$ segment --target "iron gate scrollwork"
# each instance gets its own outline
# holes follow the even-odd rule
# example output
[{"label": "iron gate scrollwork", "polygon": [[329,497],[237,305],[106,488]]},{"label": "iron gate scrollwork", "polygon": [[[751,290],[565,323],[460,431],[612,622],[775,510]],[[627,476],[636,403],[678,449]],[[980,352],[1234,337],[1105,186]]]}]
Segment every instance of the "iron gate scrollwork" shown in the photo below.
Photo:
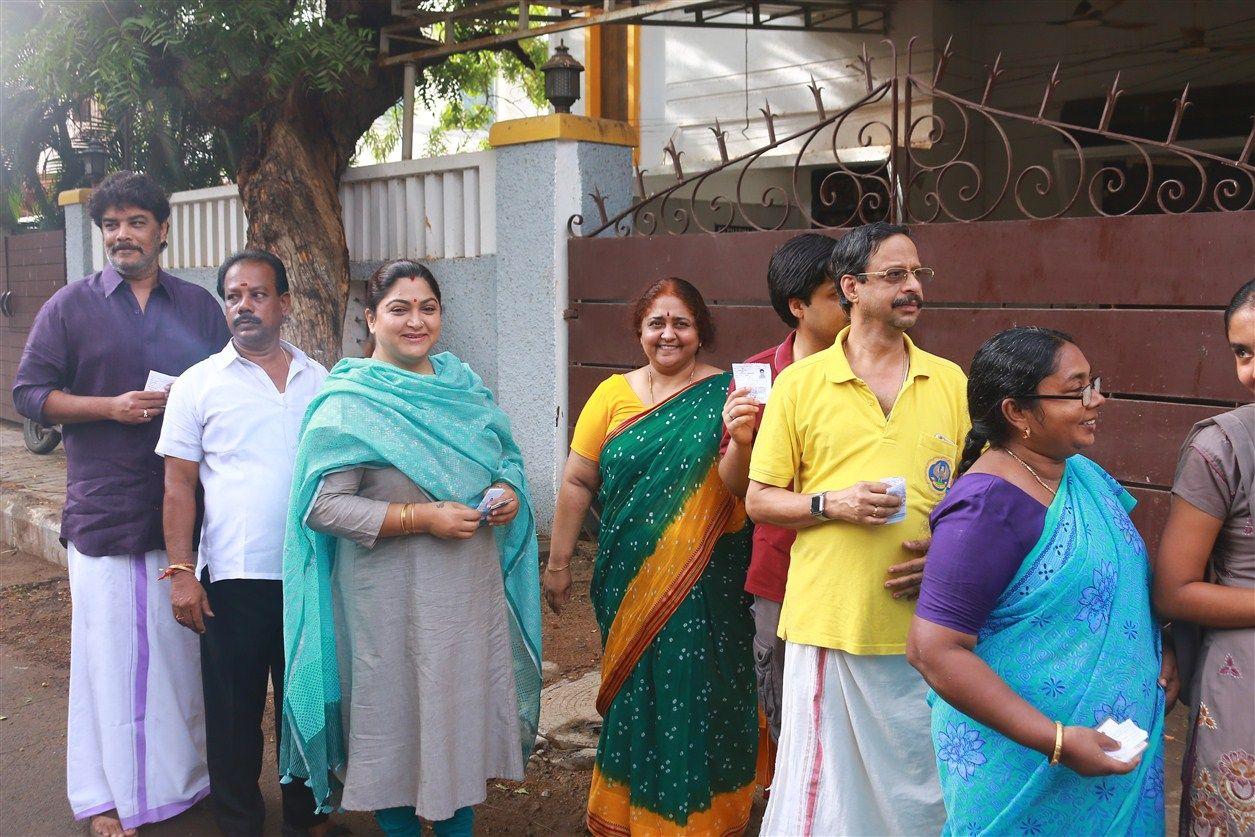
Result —
[{"label": "iron gate scrollwork", "polygon": [[[760,110],[768,143],[734,158],[728,154],[726,133],[717,121],[712,129],[721,159],[717,166],[687,174],[673,139],[663,150],[675,180],[647,195],[643,169],[637,169],[635,203],[611,217],[599,189],[590,195],[600,215],[594,224],[578,214],[568,220],[568,233],[585,237],[725,232],[734,229],[774,230],[786,227],[837,228],[880,220],[908,223],[972,222],[997,218],[1045,219],[1072,215],[1109,217],[1149,212],[1176,214],[1200,211],[1233,212],[1255,208],[1255,116],[1241,151],[1233,159],[1181,144],[1178,137],[1190,102],[1188,83],[1174,102],[1171,122],[1165,139],[1138,137],[1112,130],[1112,118],[1122,91],[1119,72],[1107,91],[1097,125],[1069,124],[1046,116],[1061,78],[1058,63],[1045,83],[1036,114],[1016,113],[990,104],[1004,69],[1001,54],[988,66],[980,99],[964,98],[940,87],[954,53],[948,41],[926,76],[911,71],[917,39],[911,37],[902,61],[893,42],[885,39],[894,73],[878,83],[865,44],[853,67],[860,70],[866,92],[856,101],[833,114],[826,111],[822,89],[813,80],[809,87],[818,119],[801,130],[777,137],[777,118],[768,104]],[[1050,153],[1062,152],[1067,165],[1048,165],[1040,159],[1016,160],[1017,145],[1008,129],[1030,126],[1055,138]],[[796,144],[787,182],[771,184],[757,194],[748,194],[747,177],[771,152]],[[841,141],[852,132],[858,148],[884,147],[883,159],[860,167],[843,160]],[[830,169],[812,185],[821,213],[813,212],[800,187],[817,163],[815,151],[823,145],[821,164]],[[1002,152],[999,160],[974,160],[984,144]],[[839,185],[848,197],[849,210],[834,217]],[[867,111],[888,105],[888,118]],[[1115,160],[1120,156],[1133,160],[1131,168]]]}]

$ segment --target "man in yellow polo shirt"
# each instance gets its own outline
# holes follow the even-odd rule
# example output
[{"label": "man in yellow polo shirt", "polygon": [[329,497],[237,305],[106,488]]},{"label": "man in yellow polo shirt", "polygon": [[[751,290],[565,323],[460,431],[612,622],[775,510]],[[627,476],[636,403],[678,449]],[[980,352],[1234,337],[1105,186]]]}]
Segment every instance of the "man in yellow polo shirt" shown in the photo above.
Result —
[{"label": "man in yellow polo shirt", "polygon": [[[836,243],[828,268],[852,320],[832,347],[791,365],[776,379],[752,454],[747,509],[754,521],[797,529],[780,622],[780,635],[787,643],[780,743],[776,773],[761,833],[771,835],[938,834],[945,819],[931,743],[926,684],[905,659],[905,643],[929,538],[928,515],[947,489],[968,425],[965,376],[957,365],[918,349],[904,333],[918,320],[931,270],[923,266],[906,227],[879,222],[852,229]],[[905,510],[893,492],[893,477],[905,482]]]}]

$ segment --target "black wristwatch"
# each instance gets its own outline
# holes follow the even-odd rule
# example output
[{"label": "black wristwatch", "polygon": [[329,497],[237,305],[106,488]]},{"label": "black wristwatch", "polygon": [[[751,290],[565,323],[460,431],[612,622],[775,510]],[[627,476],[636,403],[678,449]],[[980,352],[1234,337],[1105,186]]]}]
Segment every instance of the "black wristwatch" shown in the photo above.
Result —
[{"label": "black wristwatch", "polygon": [[810,514],[817,519],[826,520],[828,519],[825,514],[825,494],[821,492],[811,496]]}]

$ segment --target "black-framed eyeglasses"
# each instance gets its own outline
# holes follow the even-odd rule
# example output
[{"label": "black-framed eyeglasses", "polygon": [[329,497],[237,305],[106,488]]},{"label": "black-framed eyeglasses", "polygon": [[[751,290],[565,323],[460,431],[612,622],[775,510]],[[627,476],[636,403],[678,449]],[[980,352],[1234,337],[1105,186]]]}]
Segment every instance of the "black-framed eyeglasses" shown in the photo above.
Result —
[{"label": "black-framed eyeglasses", "polygon": [[936,277],[934,269],[927,267],[920,267],[912,270],[904,268],[892,268],[882,271],[853,274],[857,277],[875,276],[891,284],[901,284],[906,281],[909,275],[913,275],[921,284],[928,282]]},{"label": "black-framed eyeglasses", "polygon": [[1093,406],[1095,393],[1102,395],[1102,377],[1095,377],[1083,388],[1077,394],[1055,395],[1039,394],[1035,393],[1013,396],[1018,399],[1063,400],[1080,400],[1083,406],[1088,408]]}]

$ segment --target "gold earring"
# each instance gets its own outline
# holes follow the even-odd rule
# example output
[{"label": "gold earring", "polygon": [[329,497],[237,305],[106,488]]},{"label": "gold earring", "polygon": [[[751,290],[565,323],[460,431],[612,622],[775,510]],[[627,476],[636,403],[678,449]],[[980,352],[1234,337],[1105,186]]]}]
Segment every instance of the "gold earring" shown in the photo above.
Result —
[{"label": "gold earring", "polygon": [[1030,428],[1026,427],[1022,430],[1022,435],[1025,440],[1030,439],[1031,432]]}]

